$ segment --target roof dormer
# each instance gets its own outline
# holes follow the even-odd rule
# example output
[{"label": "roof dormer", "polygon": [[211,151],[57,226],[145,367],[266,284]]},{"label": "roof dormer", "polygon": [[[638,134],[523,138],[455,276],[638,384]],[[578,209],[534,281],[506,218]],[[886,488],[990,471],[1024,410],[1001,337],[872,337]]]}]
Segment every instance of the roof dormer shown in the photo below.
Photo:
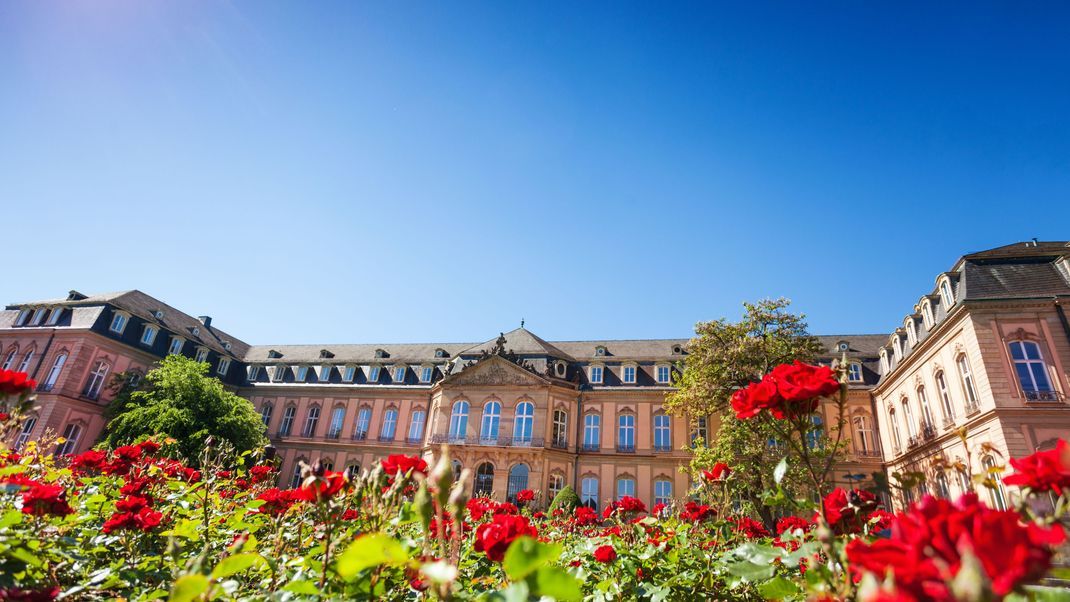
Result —
[{"label": "roof dormer", "polygon": [[335,357],[335,354],[326,349],[321,349],[319,353],[319,358],[324,359],[330,359]]},{"label": "roof dormer", "polygon": [[274,349],[272,349],[268,351],[268,358],[271,359],[275,359],[282,358],[284,354]]},{"label": "roof dormer", "polygon": [[375,358],[385,358],[389,357],[389,355],[385,350],[381,349],[376,349],[375,352]]}]

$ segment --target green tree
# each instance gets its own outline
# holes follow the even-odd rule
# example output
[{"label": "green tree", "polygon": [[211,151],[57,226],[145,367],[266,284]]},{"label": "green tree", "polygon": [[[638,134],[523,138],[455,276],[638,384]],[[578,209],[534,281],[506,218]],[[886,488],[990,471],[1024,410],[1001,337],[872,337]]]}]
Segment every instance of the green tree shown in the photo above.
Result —
[{"label": "green tree", "polygon": [[[696,337],[689,342],[684,368],[676,383],[677,390],[667,396],[665,407],[668,412],[694,420],[700,417],[721,417],[717,432],[710,431],[710,442],[698,441],[690,468],[693,477],[698,479],[700,470],[717,461],[725,462],[735,470],[730,483],[731,497],[756,514],[770,527],[775,519],[762,493],[775,488],[774,469],[787,452],[769,425],[757,420],[737,421],[730,407],[730,398],[734,391],[758,380],[776,366],[796,360],[810,361],[823,349],[817,339],[808,333],[804,315],[788,312],[789,300],[781,298],[744,304],[745,314],[738,323],[723,319],[696,324]],[[781,483],[789,497],[805,490],[805,478],[800,466],[789,464],[789,469]],[[825,431],[814,431],[815,455],[834,453]]]},{"label": "green tree", "polygon": [[130,386],[128,380],[121,381],[118,395],[107,410],[108,421],[103,442],[110,447],[131,444],[152,435],[174,438],[178,449],[189,462],[198,462],[208,437],[227,442],[239,453],[266,445],[265,426],[250,402],[226,390],[219,380],[207,376],[209,364],[178,355],[170,355],[146,375],[139,387]]}]

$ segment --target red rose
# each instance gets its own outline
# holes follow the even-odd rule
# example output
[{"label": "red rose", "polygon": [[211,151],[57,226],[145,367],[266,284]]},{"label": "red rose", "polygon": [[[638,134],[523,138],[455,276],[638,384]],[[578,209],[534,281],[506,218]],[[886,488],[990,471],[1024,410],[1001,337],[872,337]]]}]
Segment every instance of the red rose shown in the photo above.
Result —
[{"label": "red rose", "polygon": [[575,508],[573,520],[576,525],[581,526],[586,526],[593,525],[599,522],[599,516],[597,512],[588,506],[579,506]]},{"label": "red rose", "polygon": [[782,401],[774,382],[767,378],[763,378],[760,382],[749,384],[746,388],[735,391],[731,399],[731,404],[736,413],[736,418],[742,420],[752,418],[764,410],[778,406]]},{"label": "red rose", "polygon": [[22,512],[34,516],[64,516],[74,512],[65,499],[65,493],[63,487],[58,485],[42,484],[35,483],[27,490],[22,493]]},{"label": "red rose", "polygon": [[635,513],[646,512],[647,509],[645,505],[640,499],[630,496],[622,496],[619,500],[612,505],[612,508],[619,512],[628,513]]},{"label": "red rose", "polygon": [[778,520],[776,524],[776,531],[778,535],[788,532],[793,532],[797,529],[800,529],[804,532],[808,531],[813,527],[813,523],[803,518],[794,516],[787,516]]},{"label": "red rose", "polygon": [[303,500],[313,502],[325,501],[332,497],[344,488],[347,482],[344,474],[340,472],[327,472],[321,477],[315,477],[311,483],[302,486],[299,491],[298,497]]},{"label": "red rose", "polygon": [[120,513],[128,512],[131,513],[136,513],[149,506],[149,501],[147,498],[136,496],[130,496],[116,501],[116,511]]},{"label": "red rose", "polygon": [[0,588],[0,600],[8,602],[50,602],[56,599],[61,591],[59,587],[53,587],[45,589],[35,590],[29,590],[16,587],[10,587],[8,588]]},{"label": "red rose", "polygon": [[10,414],[9,414],[5,412],[0,412],[0,422],[2,422],[6,421],[10,418]]},{"label": "red rose", "polygon": [[606,564],[613,562],[617,557],[617,553],[612,545],[604,545],[595,549],[594,553],[594,557],[598,562]]},{"label": "red rose", "polygon": [[748,517],[742,516],[727,519],[734,523],[741,534],[748,539],[755,539],[770,536],[769,532],[762,523]]},{"label": "red rose", "polygon": [[116,448],[113,452],[115,457],[129,463],[135,462],[142,457],[143,451],[140,446],[123,446]]},{"label": "red rose", "polygon": [[1021,487],[1027,487],[1034,491],[1040,492],[1051,491],[1060,496],[1064,489],[1070,487],[1070,447],[1065,440],[1059,439],[1054,450],[1040,451],[1021,459],[1011,459],[1010,464],[1015,469],[1015,473],[1004,478],[1004,483]]},{"label": "red rose", "polygon": [[138,446],[145,455],[150,456],[155,454],[159,450],[161,445],[150,439],[142,442]]},{"label": "red rose", "polygon": [[832,395],[840,390],[840,383],[832,369],[826,366],[815,366],[796,361],[791,364],[783,364],[776,367],[769,375],[776,384],[777,391],[786,403],[802,402]]},{"label": "red rose", "polygon": [[8,370],[0,370],[0,396],[13,395],[22,395],[29,394],[36,386],[36,382],[28,377],[27,373]]},{"label": "red rose", "polygon": [[693,501],[689,501],[684,505],[684,509],[680,514],[680,519],[688,522],[697,523],[713,519],[716,515],[716,511],[711,506],[704,504],[699,504]]},{"label": "red rose", "polygon": [[282,491],[276,488],[269,488],[255,498],[265,502],[254,511],[258,513],[274,515],[279,515],[285,512],[297,501],[296,490],[290,490]]},{"label": "red rose", "polygon": [[466,505],[468,511],[473,521],[479,521],[485,514],[492,513],[494,508],[495,502],[489,498],[483,497],[477,497],[469,500]]},{"label": "red rose", "polygon": [[732,469],[726,464],[722,462],[718,462],[709,470],[703,470],[702,473],[704,479],[708,481],[720,481],[728,478],[732,472]]},{"label": "red rose", "polygon": [[518,504],[526,504],[534,500],[535,496],[534,490],[527,489],[523,489],[517,493],[516,499]]},{"label": "red rose", "polygon": [[253,483],[259,483],[267,481],[271,476],[274,471],[273,467],[264,465],[259,465],[249,468],[249,474]]},{"label": "red rose", "polygon": [[962,495],[956,502],[926,496],[922,501],[895,517],[889,538],[867,543],[860,539],[852,540],[847,547],[848,559],[857,573],[872,572],[883,578],[890,570],[898,590],[920,599],[953,600],[948,584],[959,571],[963,552],[968,552],[975,556],[991,581],[993,592],[1001,598],[1022,584],[1040,578],[1051,565],[1052,547],[1066,540],[1061,526],[1041,527],[1034,523],[1023,525],[1017,513],[991,509],[981,503],[973,492]]},{"label": "red rose", "polygon": [[491,522],[482,524],[476,527],[474,549],[478,552],[484,552],[489,559],[499,563],[503,559],[508,546],[519,537],[523,536],[538,537],[538,532],[529,522],[527,518],[522,516],[497,514]]},{"label": "red rose", "polygon": [[426,461],[419,457],[415,456],[407,456],[399,454],[389,456],[380,463],[387,474],[393,476],[398,474],[405,475],[411,472],[426,475],[428,467]]},{"label": "red rose", "polygon": [[[856,517],[864,516],[876,507],[876,499],[874,495],[867,491],[855,489],[848,491],[841,488],[836,488],[824,498],[823,503],[825,517],[829,524],[839,532],[856,532],[861,530],[861,521],[854,521]],[[817,520],[816,513],[813,520]]]},{"label": "red rose", "polygon": [[89,450],[72,457],[70,460],[69,466],[75,473],[101,470],[107,459],[107,453],[99,450]]}]

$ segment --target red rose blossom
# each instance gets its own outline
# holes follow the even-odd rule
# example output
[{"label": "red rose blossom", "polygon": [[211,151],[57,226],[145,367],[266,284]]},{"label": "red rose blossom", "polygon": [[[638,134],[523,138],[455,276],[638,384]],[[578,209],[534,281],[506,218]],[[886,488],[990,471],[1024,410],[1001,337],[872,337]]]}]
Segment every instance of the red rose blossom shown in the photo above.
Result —
[{"label": "red rose blossom", "polygon": [[0,370],[0,396],[13,395],[28,395],[36,386],[36,382],[28,377],[27,373],[8,370]]},{"label": "red rose blossom", "polygon": [[751,418],[766,410],[777,419],[806,414],[814,411],[820,398],[832,395],[840,389],[840,384],[831,368],[824,366],[815,366],[796,361],[791,364],[783,364],[776,367],[759,381],[750,383],[747,387],[737,390],[731,398],[731,404],[736,414],[737,419],[743,420]]},{"label": "red rose blossom", "polygon": [[522,505],[530,502],[534,500],[535,494],[533,490],[527,489],[523,489],[517,493],[516,499],[517,503]]},{"label": "red rose blossom", "polygon": [[22,493],[22,512],[34,516],[64,516],[74,512],[65,499],[65,492],[63,486],[36,483]]},{"label": "red rose blossom", "polygon": [[795,516],[786,516],[777,521],[775,530],[778,535],[787,532],[793,532],[797,529],[800,529],[804,532],[808,531],[814,526],[813,523],[803,518]]},{"label": "red rose blossom", "polygon": [[408,474],[410,470],[414,473],[418,473],[426,475],[428,467],[426,461],[419,457],[397,454],[391,455],[381,461],[382,467],[387,474],[393,476],[399,474],[404,475]]},{"label": "red rose blossom", "polygon": [[594,550],[594,557],[598,562],[606,564],[613,562],[617,557],[617,553],[612,545],[602,545]]},{"label": "red rose blossom", "polygon": [[59,587],[53,587],[36,590],[24,589],[16,587],[10,587],[6,588],[0,588],[0,601],[11,602],[50,602],[56,599],[61,591]]},{"label": "red rose blossom", "polygon": [[496,562],[500,562],[510,544],[519,537],[524,536],[537,537],[538,533],[535,527],[531,526],[527,518],[522,516],[497,514],[491,522],[482,524],[476,527],[474,549],[478,552],[484,552],[489,559]]},{"label": "red rose blossom", "polygon": [[1019,459],[1011,459],[1010,464],[1015,469],[1015,473],[1002,479],[1005,484],[1029,488],[1034,491],[1041,492],[1051,491],[1060,496],[1065,488],[1070,487],[1070,447],[1065,440],[1060,439],[1053,450],[1039,451],[1029,456]]},{"label": "red rose blossom", "polygon": [[318,502],[325,501],[332,497],[344,488],[347,482],[344,474],[340,472],[327,472],[321,477],[315,477],[313,481],[306,485],[302,485],[299,491],[298,497],[303,500],[313,502]]},{"label": "red rose blossom", "polygon": [[728,478],[732,472],[732,469],[726,464],[722,462],[716,462],[711,469],[702,471],[703,478],[708,481],[720,481]]}]

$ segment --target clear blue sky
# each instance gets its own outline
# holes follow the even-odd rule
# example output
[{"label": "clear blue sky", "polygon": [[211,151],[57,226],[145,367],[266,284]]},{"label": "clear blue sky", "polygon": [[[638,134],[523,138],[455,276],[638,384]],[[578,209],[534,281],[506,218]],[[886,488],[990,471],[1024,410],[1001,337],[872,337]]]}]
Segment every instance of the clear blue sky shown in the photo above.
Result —
[{"label": "clear blue sky", "polygon": [[0,238],[7,268],[0,291],[3,303],[137,287],[193,314],[210,313],[219,326],[252,343],[459,341],[488,339],[526,319],[530,329],[549,339],[687,337],[695,321],[739,314],[741,300],[788,295],[818,333],[888,332],[961,254],[1024,239],[1070,239],[1070,10],[1065,3],[810,3],[288,2],[11,1],[0,3],[0,185],[6,225]]}]

